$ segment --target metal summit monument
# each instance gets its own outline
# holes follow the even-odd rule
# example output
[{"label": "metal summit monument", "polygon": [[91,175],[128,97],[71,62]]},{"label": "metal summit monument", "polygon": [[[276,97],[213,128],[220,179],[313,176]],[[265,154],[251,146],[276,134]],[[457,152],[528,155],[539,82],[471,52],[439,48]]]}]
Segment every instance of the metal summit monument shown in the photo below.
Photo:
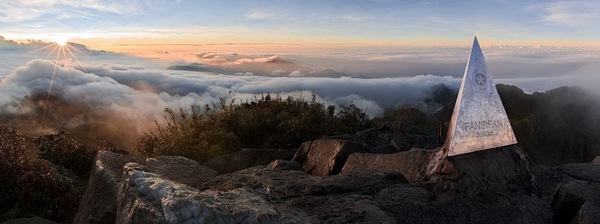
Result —
[{"label": "metal summit monument", "polygon": [[517,143],[514,133],[494,83],[488,70],[486,62],[476,37],[475,37],[473,45],[459,91],[457,99],[449,126],[445,147],[449,156],[453,156],[515,144]]}]

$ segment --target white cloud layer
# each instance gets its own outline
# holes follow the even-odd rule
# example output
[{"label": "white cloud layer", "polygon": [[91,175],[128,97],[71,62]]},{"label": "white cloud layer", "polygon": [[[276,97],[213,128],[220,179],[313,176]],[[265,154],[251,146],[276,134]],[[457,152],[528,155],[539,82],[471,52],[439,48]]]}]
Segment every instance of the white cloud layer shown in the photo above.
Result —
[{"label": "white cloud layer", "polygon": [[[283,96],[303,96],[310,100],[310,92],[316,93],[320,100],[329,105],[336,105],[353,103],[373,116],[379,115],[384,108],[406,105],[421,106],[425,109],[431,109],[431,105],[424,102],[432,97],[432,87],[442,83],[456,90],[461,80],[452,77],[422,76],[407,78],[364,79],[346,78],[331,78],[236,76],[189,72],[150,70],[134,66],[103,64],[85,64],[87,72],[70,67],[57,66],[46,118],[48,126],[73,128],[92,123],[103,123],[107,126],[125,128],[133,136],[138,136],[153,127],[153,120],[162,121],[164,107],[189,109],[192,104],[212,104],[224,99],[252,100],[256,94],[266,93],[279,94]],[[0,114],[2,118],[18,122],[22,125],[38,125],[40,120],[55,64],[47,60],[33,60],[18,68],[0,81]],[[32,123],[23,123],[24,118]],[[432,105],[437,108],[442,105]]]}]

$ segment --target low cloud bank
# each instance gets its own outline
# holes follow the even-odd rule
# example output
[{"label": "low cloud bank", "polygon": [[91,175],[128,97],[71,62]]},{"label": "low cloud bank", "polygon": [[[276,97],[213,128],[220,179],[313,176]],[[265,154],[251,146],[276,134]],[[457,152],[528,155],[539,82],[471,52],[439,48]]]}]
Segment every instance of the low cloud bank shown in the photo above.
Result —
[{"label": "low cloud bank", "polygon": [[[107,64],[85,64],[85,69],[60,65],[48,60],[33,60],[19,67],[0,81],[0,116],[7,124],[41,132],[58,127],[86,131],[116,132],[130,146],[136,138],[153,127],[154,120],[163,121],[165,107],[189,109],[192,104],[213,104],[223,99],[228,100],[237,99],[241,101],[252,100],[257,94],[266,93],[279,94],[284,97],[291,96],[310,98],[311,92],[317,94],[319,100],[329,105],[345,105],[353,103],[373,117],[381,114],[384,109],[407,105],[431,111],[444,105],[435,102],[433,94],[436,88],[458,89],[461,79],[428,75],[404,78],[360,79],[345,77],[341,78],[275,77],[216,75],[212,73],[206,73],[175,71],[151,70],[138,66]],[[49,104],[47,109],[44,128],[40,127],[49,86],[53,83]],[[98,137],[110,134],[98,133]],[[54,71],[54,81],[50,80]]]}]

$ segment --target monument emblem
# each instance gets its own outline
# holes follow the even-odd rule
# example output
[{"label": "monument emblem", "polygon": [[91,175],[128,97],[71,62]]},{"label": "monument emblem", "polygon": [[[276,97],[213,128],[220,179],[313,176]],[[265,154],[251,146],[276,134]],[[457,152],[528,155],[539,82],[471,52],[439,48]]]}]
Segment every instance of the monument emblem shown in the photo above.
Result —
[{"label": "monument emblem", "polygon": [[447,156],[452,156],[510,145],[516,144],[517,142],[512,128],[492,78],[488,71],[487,65],[476,37],[473,45],[463,78],[448,130],[448,134],[445,144],[448,152]]}]

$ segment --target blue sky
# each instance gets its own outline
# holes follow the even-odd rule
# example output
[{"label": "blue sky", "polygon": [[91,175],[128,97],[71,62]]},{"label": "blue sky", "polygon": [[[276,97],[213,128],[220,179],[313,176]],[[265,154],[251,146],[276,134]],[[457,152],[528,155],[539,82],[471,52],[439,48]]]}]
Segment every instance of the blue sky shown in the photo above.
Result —
[{"label": "blue sky", "polygon": [[18,0],[0,4],[0,34],[11,39],[38,39],[71,38],[92,45],[96,43],[114,43],[115,39],[138,43],[140,38],[144,38],[142,42],[157,43],[268,43],[272,42],[297,43],[367,43],[409,45],[465,45],[476,34],[485,45],[542,45],[597,46],[600,41],[600,3],[589,0],[575,1],[532,1],[512,0],[478,1],[464,0],[452,1],[430,0],[419,1],[393,0],[316,0],[294,1],[290,0],[272,1],[260,0],[256,1],[152,0],[146,1],[88,0],[78,1],[64,0],[36,1]]}]

